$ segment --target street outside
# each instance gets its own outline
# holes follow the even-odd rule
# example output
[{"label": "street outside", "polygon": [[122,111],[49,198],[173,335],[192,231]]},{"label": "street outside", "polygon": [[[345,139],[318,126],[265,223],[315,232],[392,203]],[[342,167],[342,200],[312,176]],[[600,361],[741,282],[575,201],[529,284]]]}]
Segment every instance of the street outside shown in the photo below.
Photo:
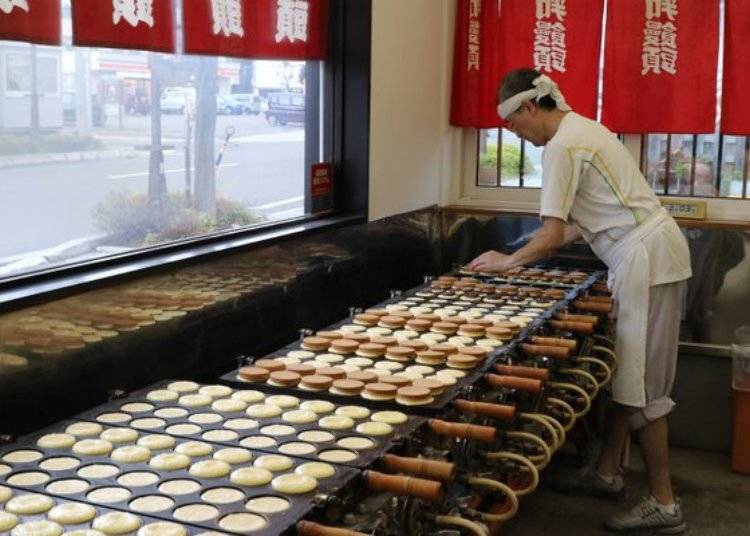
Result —
[{"label": "street outside", "polygon": [[[109,116],[105,126],[93,128],[93,136],[103,142],[107,151],[117,150],[122,156],[75,161],[39,163],[0,168],[0,224],[6,231],[0,243],[0,259],[56,246],[69,241],[101,234],[101,230],[96,228],[92,214],[96,206],[112,192],[147,193],[150,133],[150,116]],[[225,129],[231,126],[236,130],[225,150],[222,161],[216,172],[217,195],[254,209],[273,220],[301,215],[304,210],[304,129],[302,125],[270,126],[262,115],[218,116],[216,130],[216,155],[223,145]],[[162,119],[162,144],[174,147],[166,150],[164,168],[170,193],[180,193],[185,191],[185,115],[164,115]]]}]

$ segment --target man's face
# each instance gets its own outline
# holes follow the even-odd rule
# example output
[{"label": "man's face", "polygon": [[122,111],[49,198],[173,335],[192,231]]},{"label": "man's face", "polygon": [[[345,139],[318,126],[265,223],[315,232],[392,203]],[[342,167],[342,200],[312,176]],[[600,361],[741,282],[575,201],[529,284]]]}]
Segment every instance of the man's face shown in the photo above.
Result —
[{"label": "man's face", "polygon": [[509,115],[506,120],[506,128],[510,130],[519,137],[523,138],[538,147],[546,144],[547,140],[545,139],[542,118],[538,108],[529,101],[525,101],[516,111]]}]

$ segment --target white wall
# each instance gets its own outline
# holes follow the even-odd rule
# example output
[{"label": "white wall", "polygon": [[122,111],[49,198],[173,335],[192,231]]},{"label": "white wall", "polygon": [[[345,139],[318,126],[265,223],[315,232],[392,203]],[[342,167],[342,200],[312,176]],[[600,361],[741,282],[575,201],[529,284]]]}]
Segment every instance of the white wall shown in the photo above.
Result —
[{"label": "white wall", "polygon": [[454,184],[457,129],[448,127],[455,9],[455,0],[373,0],[372,49],[369,214],[371,220],[447,201]]}]

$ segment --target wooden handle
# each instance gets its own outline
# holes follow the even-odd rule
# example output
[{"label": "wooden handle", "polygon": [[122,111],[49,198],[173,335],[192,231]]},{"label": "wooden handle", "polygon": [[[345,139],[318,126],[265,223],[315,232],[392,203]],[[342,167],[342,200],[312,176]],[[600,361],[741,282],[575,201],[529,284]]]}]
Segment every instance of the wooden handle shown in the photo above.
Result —
[{"label": "wooden handle", "polygon": [[384,466],[390,471],[407,473],[411,475],[446,482],[453,480],[455,473],[455,465],[452,463],[436,460],[421,458],[403,457],[387,454],[383,456]]},{"label": "wooden handle", "polygon": [[592,301],[575,300],[577,301],[573,301],[573,306],[577,309],[585,311],[597,312],[602,313],[608,313],[612,311],[613,305],[612,303],[603,303]]},{"label": "wooden handle", "polygon": [[506,422],[512,421],[515,416],[515,407],[509,405],[505,405],[482,402],[474,402],[462,399],[456,399],[453,403],[457,410],[463,413],[470,413]]},{"label": "wooden handle", "polygon": [[487,383],[493,387],[499,388],[514,389],[527,392],[538,393],[542,390],[542,381],[534,379],[511,376],[503,376],[489,373],[484,376]]},{"label": "wooden handle", "polygon": [[593,330],[594,324],[586,322],[580,322],[564,320],[550,320],[549,322],[552,327],[556,329],[581,334],[590,334]]},{"label": "wooden handle", "polygon": [[347,529],[327,526],[312,522],[302,520],[296,526],[296,532],[298,536],[368,536],[367,534]]},{"label": "wooden handle", "polygon": [[591,290],[594,292],[604,293],[608,293],[609,291],[606,284],[604,283],[596,282],[598,283],[594,283],[591,287]]},{"label": "wooden handle", "polygon": [[561,313],[554,316],[558,319],[566,321],[581,322],[591,323],[592,324],[597,325],[600,318],[594,315],[589,315],[566,313]]},{"label": "wooden handle", "polygon": [[549,379],[549,370],[544,368],[537,368],[525,366],[520,366],[499,364],[495,366],[495,370],[499,375],[512,376],[535,379],[541,381],[545,381]]},{"label": "wooden handle", "polygon": [[542,356],[560,359],[565,359],[569,357],[571,351],[569,348],[557,346],[538,345],[530,344],[521,344],[521,347],[524,353],[531,356]]},{"label": "wooden handle", "polygon": [[442,496],[442,483],[435,481],[412,477],[397,475],[393,475],[367,470],[364,474],[365,481],[369,489],[376,491],[387,491],[398,495],[418,497],[428,501],[435,502],[439,501]]},{"label": "wooden handle", "polygon": [[428,425],[431,431],[436,434],[450,437],[467,439],[489,443],[496,442],[497,431],[494,427],[474,425],[465,423],[457,423],[449,422],[437,419],[428,419]]},{"label": "wooden handle", "polygon": [[551,337],[533,336],[529,339],[535,344],[553,346],[559,346],[569,348],[574,351],[577,347],[577,341],[573,339],[564,338],[560,337]]}]

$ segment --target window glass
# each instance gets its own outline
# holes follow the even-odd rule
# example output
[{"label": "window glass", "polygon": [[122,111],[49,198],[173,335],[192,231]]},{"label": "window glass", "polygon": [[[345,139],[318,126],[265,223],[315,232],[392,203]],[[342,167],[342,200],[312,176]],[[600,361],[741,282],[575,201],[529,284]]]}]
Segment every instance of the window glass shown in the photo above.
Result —
[{"label": "window glass", "polygon": [[[231,58],[156,54],[151,52],[70,47],[70,11],[63,9],[64,47],[43,47],[0,40],[0,58],[4,63],[5,83],[0,88],[0,225],[5,231],[0,242],[0,278],[75,261],[79,261],[195,237],[302,216],[305,210],[305,136],[318,136],[319,126],[306,124],[306,92],[319,90],[319,63],[243,60]],[[32,93],[32,66],[36,64],[36,92]]]}]

